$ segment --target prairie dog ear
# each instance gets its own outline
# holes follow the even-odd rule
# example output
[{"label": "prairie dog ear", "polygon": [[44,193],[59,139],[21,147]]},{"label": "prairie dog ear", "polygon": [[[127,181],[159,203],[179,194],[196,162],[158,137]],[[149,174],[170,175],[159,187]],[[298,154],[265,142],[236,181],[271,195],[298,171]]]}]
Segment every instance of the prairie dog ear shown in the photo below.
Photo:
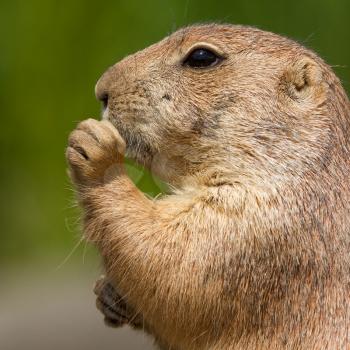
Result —
[{"label": "prairie dog ear", "polygon": [[323,76],[322,71],[319,65],[309,57],[303,57],[292,63],[291,67],[288,67],[283,75],[282,80],[282,84],[284,92],[292,99],[297,100],[312,96],[313,95],[318,96],[323,90]]}]

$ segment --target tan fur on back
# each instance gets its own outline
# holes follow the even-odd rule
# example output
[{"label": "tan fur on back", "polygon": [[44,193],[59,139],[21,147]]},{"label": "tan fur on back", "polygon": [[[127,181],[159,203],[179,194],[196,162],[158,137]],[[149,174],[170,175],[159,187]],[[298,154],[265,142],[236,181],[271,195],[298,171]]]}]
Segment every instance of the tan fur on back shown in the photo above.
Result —
[{"label": "tan fur on back", "polygon": [[[96,86],[97,97],[108,95],[108,107],[103,116],[112,123],[126,143],[126,155],[133,158],[174,187],[174,193],[155,200],[147,199],[131,182],[122,168],[114,169],[113,164],[122,161],[122,156],[113,153],[124,142],[105,124],[100,127],[88,121],[72,134],[67,154],[72,174],[85,215],[85,235],[100,248],[108,275],[125,299],[142,318],[146,328],[165,349],[258,350],[294,349],[317,350],[350,349],[350,177],[350,104],[341,84],[330,68],[317,55],[291,40],[253,28],[227,25],[203,25],[181,29],[162,41],[122,60],[105,73]],[[225,58],[219,65],[206,69],[193,69],[182,65],[183,59],[194,46],[211,48]],[[86,154],[85,160],[74,152],[82,149]],[[98,129],[95,145],[89,138]]]}]

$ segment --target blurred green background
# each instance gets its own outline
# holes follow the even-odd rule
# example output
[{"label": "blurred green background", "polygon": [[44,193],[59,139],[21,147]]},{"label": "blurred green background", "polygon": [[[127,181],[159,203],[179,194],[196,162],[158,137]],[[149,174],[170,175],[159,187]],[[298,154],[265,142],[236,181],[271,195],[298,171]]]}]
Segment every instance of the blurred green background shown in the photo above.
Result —
[{"label": "blurred green background", "polygon": [[[99,118],[100,106],[94,96],[94,84],[106,68],[128,54],[145,47],[184,25],[199,22],[217,21],[252,25],[291,37],[313,49],[332,65],[348,91],[350,87],[350,44],[350,2],[345,0],[264,1],[254,0],[246,1],[172,0],[144,1],[128,0],[102,1],[74,0],[68,1],[40,0],[1,0],[0,7],[0,85],[1,121],[0,144],[1,148],[0,195],[0,290],[10,296],[15,288],[22,289],[21,281],[36,294],[34,286],[45,275],[45,282],[39,283],[40,289],[48,282],[69,286],[74,279],[79,289],[79,275],[88,284],[99,274],[99,261],[93,249],[82,244],[65,260],[80,239],[79,224],[79,211],[74,206],[74,196],[67,177],[64,153],[68,135],[78,121],[93,116]],[[145,192],[154,195],[160,191],[150,176],[145,175],[136,184]],[[93,309],[93,296],[84,305]],[[131,349],[131,344],[112,348]],[[92,312],[92,316],[100,323],[97,313]],[[9,348],[15,348],[14,343],[9,342]]]}]

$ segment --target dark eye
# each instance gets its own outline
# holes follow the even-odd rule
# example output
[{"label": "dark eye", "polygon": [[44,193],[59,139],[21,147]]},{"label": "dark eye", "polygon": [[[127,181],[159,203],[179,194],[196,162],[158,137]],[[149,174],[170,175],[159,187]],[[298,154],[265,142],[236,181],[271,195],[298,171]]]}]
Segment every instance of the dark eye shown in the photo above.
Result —
[{"label": "dark eye", "polygon": [[204,68],[213,66],[219,62],[221,58],[213,52],[211,50],[204,48],[200,48],[192,51],[186,58],[183,63],[183,64],[193,68]]}]

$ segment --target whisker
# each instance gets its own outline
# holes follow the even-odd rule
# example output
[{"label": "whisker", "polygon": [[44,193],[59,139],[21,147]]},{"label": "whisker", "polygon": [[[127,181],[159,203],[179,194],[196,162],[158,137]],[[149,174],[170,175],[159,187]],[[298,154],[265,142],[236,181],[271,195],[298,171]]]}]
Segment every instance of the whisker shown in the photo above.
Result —
[{"label": "whisker", "polygon": [[83,236],[76,244],[72,249],[71,251],[66,257],[57,267],[55,270],[56,271],[57,271],[64,266],[75,252],[81,244],[83,242],[84,238]]}]

